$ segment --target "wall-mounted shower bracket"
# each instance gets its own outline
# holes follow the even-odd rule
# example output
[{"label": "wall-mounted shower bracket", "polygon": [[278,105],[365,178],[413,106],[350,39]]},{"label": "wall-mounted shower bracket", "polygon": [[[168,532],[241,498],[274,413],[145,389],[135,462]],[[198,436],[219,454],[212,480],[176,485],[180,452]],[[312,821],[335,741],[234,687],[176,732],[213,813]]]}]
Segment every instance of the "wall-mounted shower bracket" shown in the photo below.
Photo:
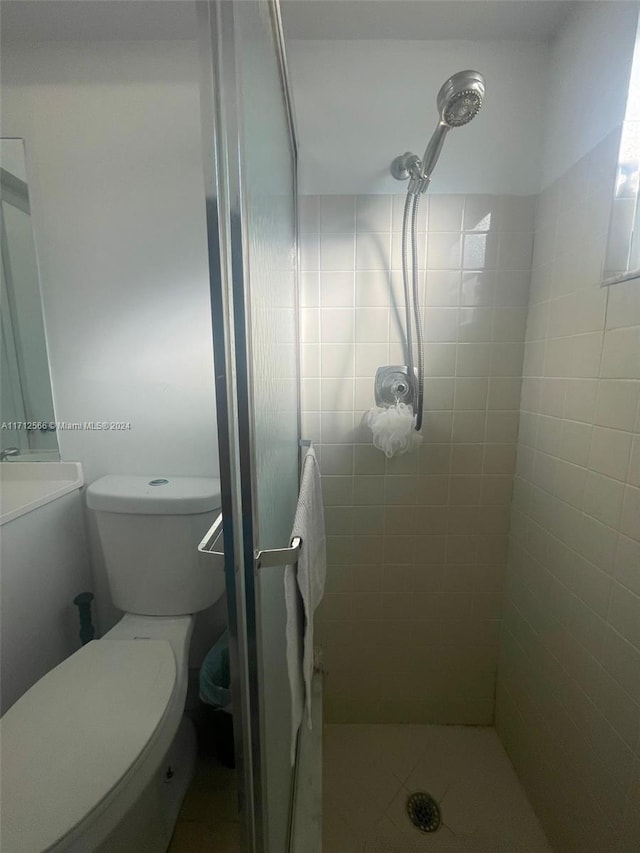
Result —
[{"label": "wall-mounted shower bracket", "polygon": [[398,180],[409,180],[407,192],[412,195],[423,193],[426,191],[430,182],[430,176],[423,175],[423,161],[416,155],[410,152],[406,152],[394,159],[391,164],[390,170],[393,177]]},{"label": "wall-mounted shower bracket", "polygon": [[412,175],[415,177],[419,175],[421,163],[420,158],[416,155],[410,152],[406,152],[394,159],[391,164],[390,170],[393,177],[398,180],[408,180]]},{"label": "wall-mounted shower bracket", "polygon": [[404,365],[389,365],[377,368],[375,380],[375,400],[377,405],[381,407],[395,405],[398,401],[415,407],[415,394],[417,379],[417,373],[414,368],[413,382],[410,378],[408,367]]}]

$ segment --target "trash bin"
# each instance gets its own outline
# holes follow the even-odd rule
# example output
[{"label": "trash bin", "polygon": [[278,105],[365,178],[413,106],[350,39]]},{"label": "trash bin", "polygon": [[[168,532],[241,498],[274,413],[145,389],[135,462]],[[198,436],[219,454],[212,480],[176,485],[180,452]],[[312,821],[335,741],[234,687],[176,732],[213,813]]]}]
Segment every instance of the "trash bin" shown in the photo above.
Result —
[{"label": "trash bin", "polygon": [[200,744],[205,752],[213,751],[224,766],[235,767],[232,708],[231,704],[229,644],[228,632],[226,629],[206,656],[201,666],[199,676],[199,689],[200,699],[204,706],[199,731]]}]

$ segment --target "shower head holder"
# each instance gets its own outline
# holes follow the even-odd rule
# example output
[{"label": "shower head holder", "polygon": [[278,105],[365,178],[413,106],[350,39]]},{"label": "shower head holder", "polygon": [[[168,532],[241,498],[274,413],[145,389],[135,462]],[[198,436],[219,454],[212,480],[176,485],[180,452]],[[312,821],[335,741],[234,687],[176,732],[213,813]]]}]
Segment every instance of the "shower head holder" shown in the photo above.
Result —
[{"label": "shower head holder", "polygon": [[397,180],[409,180],[408,193],[415,194],[425,192],[430,182],[430,177],[423,176],[422,171],[423,167],[421,159],[412,152],[406,152],[394,159],[391,164],[390,170],[393,177]]}]

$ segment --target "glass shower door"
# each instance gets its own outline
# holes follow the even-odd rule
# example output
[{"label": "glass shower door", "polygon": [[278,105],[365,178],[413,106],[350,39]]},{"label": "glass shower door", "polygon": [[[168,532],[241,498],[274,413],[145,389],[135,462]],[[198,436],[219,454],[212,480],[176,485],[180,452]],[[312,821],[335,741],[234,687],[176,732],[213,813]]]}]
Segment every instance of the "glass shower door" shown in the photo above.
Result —
[{"label": "glass shower door", "polygon": [[278,8],[275,0],[247,0],[237,3],[221,2],[200,3],[203,129],[222,493],[225,561],[229,607],[230,646],[232,651],[234,722],[247,850],[269,853],[287,853],[294,772],[290,764],[291,717],[285,643],[284,565],[258,568],[257,551],[289,546],[299,484],[299,424],[296,277],[295,145]]}]

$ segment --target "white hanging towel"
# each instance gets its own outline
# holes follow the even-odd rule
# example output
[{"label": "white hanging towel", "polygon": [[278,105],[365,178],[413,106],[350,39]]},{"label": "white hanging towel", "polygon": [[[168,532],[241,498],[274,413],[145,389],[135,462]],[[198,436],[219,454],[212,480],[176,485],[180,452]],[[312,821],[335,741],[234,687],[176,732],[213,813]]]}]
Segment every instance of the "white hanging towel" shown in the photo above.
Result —
[{"label": "white hanging towel", "polygon": [[[323,596],[326,576],[326,543],[320,473],[314,449],[310,448],[304,460],[299,497],[291,537],[301,537],[302,543],[296,567],[287,566],[285,570],[285,598],[287,609],[286,638],[287,642],[287,661],[291,691],[292,709],[292,727],[291,760],[295,761],[295,747],[297,732],[303,716],[303,693],[309,730],[312,726],[311,717],[312,682],[314,665],[314,613]],[[300,649],[301,619],[298,593],[301,599],[304,616],[304,641]],[[294,589],[294,578],[297,583]]]},{"label": "white hanging towel", "polygon": [[284,580],[286,611],[286,657],[291,699],[291,723],[290,762],[292,767],[295,763],[296,744],[297,734],[303,717],[304,699],[303,658],[303,638],[304,622],[302,602],[298,588],[295,568],[288,564],[285,568]]}]

